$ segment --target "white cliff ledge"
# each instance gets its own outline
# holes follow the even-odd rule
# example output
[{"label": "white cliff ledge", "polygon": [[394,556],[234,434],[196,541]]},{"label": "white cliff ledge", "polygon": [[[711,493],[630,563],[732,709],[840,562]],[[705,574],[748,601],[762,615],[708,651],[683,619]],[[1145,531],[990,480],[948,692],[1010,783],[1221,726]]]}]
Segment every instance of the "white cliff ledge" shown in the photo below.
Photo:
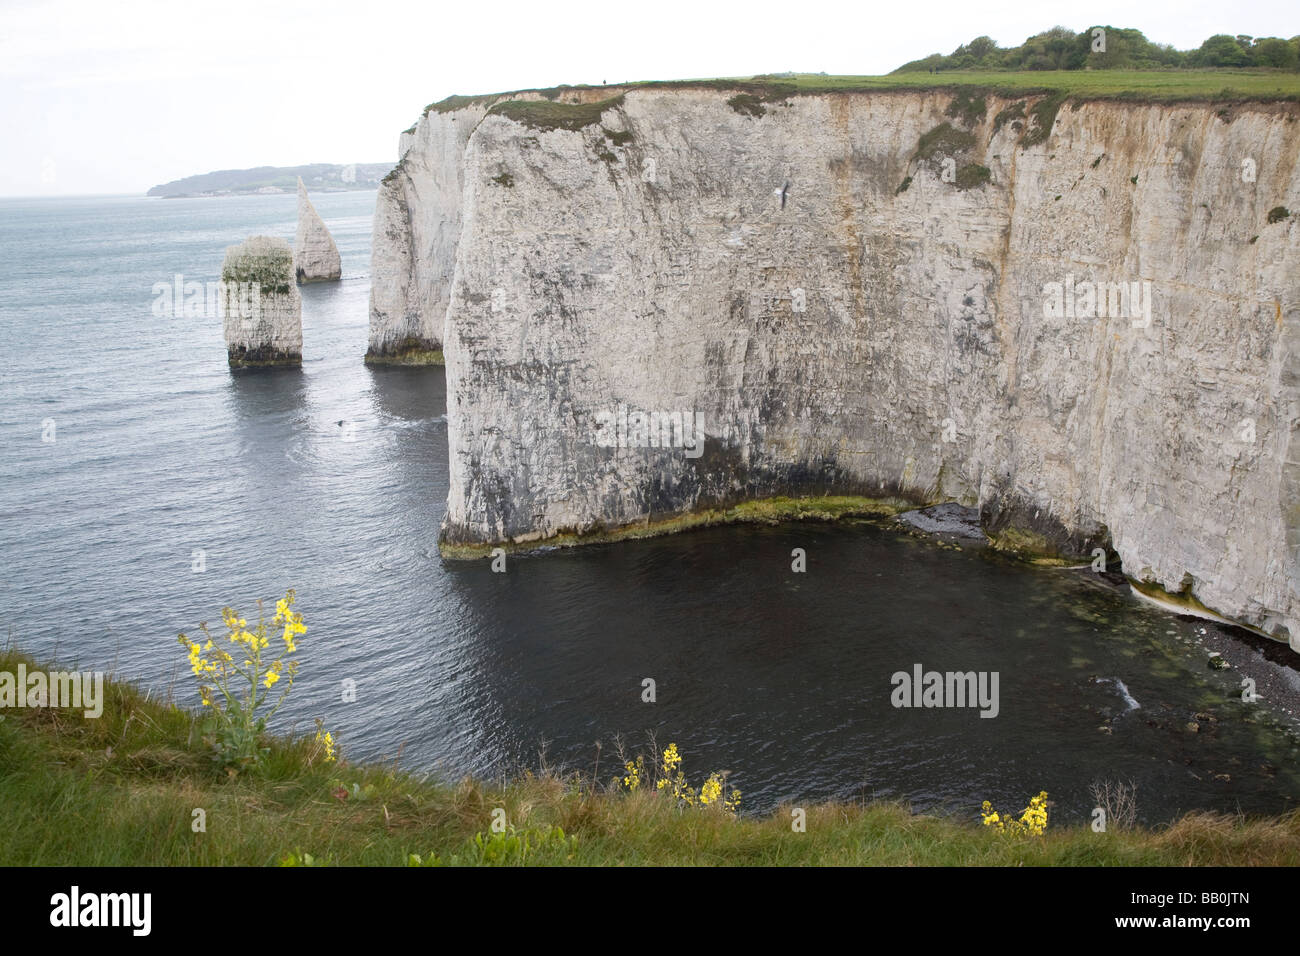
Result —
[{"label": "white cliff ledge", "polygon": [[338,249],[328,229],[310,201],[303,180],[299,176],[297,185],[298,191],[298,219],[294,250],[296,281],[300,283],[337,280],[341,278],[341,261]]},{"label": "white cliff ledge", "polygon": [[[571,99],[613,98],[596,106],[466,100],[460,109],[431,110],[403,140],[403,160],[381,189],[374,242],[370,350],[379,355],[401,343],[443,348],[447,363],[450,488],[442,539],[445,554],[678,525],[687,517],[781,495],[845,495],[979,505],[986,530],[1003,545],[1072,559],[1108,549],[1129,577],[1300,646],[1300,226],[1274,209],[1300,209],[1300,125],[1296,103],[1218,105],[1067,101],[930,91],[837,92],[766,99],[711,87],[572,92]],[[603,432],[615,409],[659,415],[699,413],[706,437],[696,456],[670,430],[667,447],[649,447],[638,425]]]}]

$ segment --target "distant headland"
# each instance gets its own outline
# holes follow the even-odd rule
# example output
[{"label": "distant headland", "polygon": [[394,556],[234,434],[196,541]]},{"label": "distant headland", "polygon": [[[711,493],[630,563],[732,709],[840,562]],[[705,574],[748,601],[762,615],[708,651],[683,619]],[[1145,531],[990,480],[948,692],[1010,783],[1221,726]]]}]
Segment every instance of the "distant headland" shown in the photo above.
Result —
[{"label": "distant headland", "polygon": [[313,191],[322,192],[378,188],[379,183],[392,167],[390,162],[378,163],[332,164],[320,163],[289,167],[264,166],[240,170],[222,170],[192,176],[150,188],[146,194],[152,197],[175,198],[184,197],[287,193],[296,193],[299,177]]}]

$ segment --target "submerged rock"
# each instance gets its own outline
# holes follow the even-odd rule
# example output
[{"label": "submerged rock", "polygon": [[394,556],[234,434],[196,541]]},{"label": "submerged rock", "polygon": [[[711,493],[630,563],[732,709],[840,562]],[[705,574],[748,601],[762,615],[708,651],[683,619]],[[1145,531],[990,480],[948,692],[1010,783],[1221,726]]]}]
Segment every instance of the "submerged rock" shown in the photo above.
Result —
[{"label": "submerged rock", "polygon": [[974,540],[984,540],[984,534],[980,525],[980,514],[978,509],[964,506],[956,503],[944,503],[937,506],[909,511],[899,515],[899,520],[929,534],[946,534]]},{"label": "submerged rock", "polygon": [[300,283],[337,280],[341,278],[341,261],[337,247],[328,229],[310,201],[303,180],[298,177],[298,220],[294,251],[296,281]]},{"label": "submerged rock", "polygon": [[241,244],[227,248],[222,268],[222,297],[224,332],[230,367],[301,366],[302,344],[301,297],[294,282],[293,250],[285,240],[267,236],[253,236]]}]

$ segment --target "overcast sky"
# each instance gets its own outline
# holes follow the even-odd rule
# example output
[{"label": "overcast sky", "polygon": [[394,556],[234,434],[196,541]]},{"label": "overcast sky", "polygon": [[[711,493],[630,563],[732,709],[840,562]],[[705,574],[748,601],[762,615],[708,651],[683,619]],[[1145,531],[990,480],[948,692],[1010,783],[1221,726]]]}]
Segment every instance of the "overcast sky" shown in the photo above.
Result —
[{"label": "overcast sky", "polygon": [[1016,3],[933,0],[893,4],[856,0],[783,2],[686,0],[608,0],[602,3],[350,0],[344,3],[273,0],[0,0],[0,196],[143,192],[152,185],[211,170],[269,165],[394,161],[398,133],[416,120],[426,104],[452,94],[569,84],[747,75],[785,70],[874,75],[986,33],[1005,47],[1058,23],[1079,30],[1096,23],[1139,28],[1153,41],[1190,49],[1214,33],[1290,36],[1300,33],[1296,0]]}]

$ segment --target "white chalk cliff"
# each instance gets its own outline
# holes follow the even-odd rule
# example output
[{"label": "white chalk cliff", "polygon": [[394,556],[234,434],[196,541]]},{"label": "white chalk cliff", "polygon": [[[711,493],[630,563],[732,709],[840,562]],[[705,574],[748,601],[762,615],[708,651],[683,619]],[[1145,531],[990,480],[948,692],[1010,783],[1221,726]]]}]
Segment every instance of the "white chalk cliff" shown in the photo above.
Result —
[{"label": "white chalk cliff", "polygon": [[300,366],[302,351],[301,297],[294,281],[293,250],[285,240],[266,236],[255,236],[238,245],[227,248],[222,267],[221,298],[224,334],[230,367]]},{"label": "white chalk cliff", "polygon": [[[446,553],[671,524],[674,517],[776,495],[833,494],[977,505],[991,537],[1041,553],[1088,558],[1095,547],[1114,550],[1128,576],[1300,646],[1300,225],[1269,210],[1300,207],[1300,111],[1294,103],[1218,105],[1068,100],[1058,111],[1040,96],[955,104],[951,92],[857,92],[746,98],[733,90],[686,86],[570,93],[571,100],[616,94],[603,106],[465,101],[463,108],[431,109],[403,140],[402,161],[381,190],[374,239],[370,350],[441,346],[447,363],[450,488],[441,545]],[[701,455],[676,447],[608,447],[600,429],[626,412],[699,412],[707,435]]]},{"label": "white chalk cliff", "polygon": [[330,232],[310,201],[303,180],[298,177],[298,216],[294,252],[296,281],[300,283],[337,280],[341,278],[341,261],[339,252]]}]

